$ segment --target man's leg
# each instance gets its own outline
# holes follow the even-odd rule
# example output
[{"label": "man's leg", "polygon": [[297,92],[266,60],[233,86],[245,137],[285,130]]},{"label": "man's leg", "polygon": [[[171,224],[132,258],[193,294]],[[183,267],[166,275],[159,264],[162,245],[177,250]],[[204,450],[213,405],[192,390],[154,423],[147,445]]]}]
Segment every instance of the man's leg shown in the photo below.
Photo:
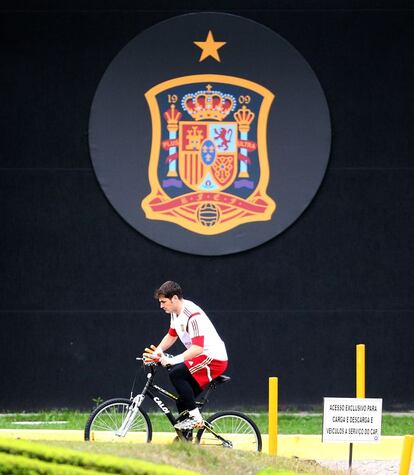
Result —
[{"label": "man's leg", "polygon": [[192,376],[186,365],[182,363],[183,364],[174,365],[169,371],[171,381],[177,391],[179,398],[177,402],[177,408],[180,413],[185,410],[189,410],[189,416],[186,420],[176,424],[176,428],[184,431],[186,429],[192,429],[192,427],[186,427],[190,425],[196,426],[198,423],[202,423],[202,417],[196,404],[195,399],[202,391],[202,389]]},{"label": "man's leg", "polygon": [[179,398],[177,402],[177,408],[180,413],[186,410],[192,410],[196,408],[195,398],[202,392],[201,388],[192,376],[190,372],[184,363],[172,366],[169,371],[170,380],[177,391]]}]

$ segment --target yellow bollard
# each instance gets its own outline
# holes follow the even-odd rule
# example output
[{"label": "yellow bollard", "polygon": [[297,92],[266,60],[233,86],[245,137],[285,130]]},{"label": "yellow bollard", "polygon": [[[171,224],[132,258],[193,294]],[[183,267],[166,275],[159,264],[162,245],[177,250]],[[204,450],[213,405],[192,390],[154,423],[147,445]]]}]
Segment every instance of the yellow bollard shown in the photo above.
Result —
[{"label": "yellow bollard", "polygon": [[269,412],[268,416],[269,434],[269,455],[277,456],[277,449],[278,427],[278,377],[269,377]]},{"label": "yellow bollard", "polygon": [[414,435],[407,435],[404,437],[403,448],[401,458],[400,468],[399,475],[408,475],[409,473],[414,442]]},{"label": "yellow bollard", "polygon": [[[365,398],[365,344],[357,344],[356,347],[356,398]],[[353,443],[350,443],[349,450],[349,461],[348,463],[350,471],[352,469],[353,447]]]},{"label": "yellow bollard", "polygon": [[357,344],[356,347],[356,398],[365,398],[365,344]]}]

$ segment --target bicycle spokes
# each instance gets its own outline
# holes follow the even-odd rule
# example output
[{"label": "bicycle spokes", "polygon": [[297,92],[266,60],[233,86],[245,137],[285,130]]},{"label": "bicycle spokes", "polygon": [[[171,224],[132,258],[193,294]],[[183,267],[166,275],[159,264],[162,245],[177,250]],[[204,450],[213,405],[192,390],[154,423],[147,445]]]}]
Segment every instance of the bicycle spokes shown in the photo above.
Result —
[{"label": "bicycle spokes", "polygon": [[123,439],[133,440],[145,442],[151,440],[152,431],[150,422],[147,415],[129,400],[125,399],[115,399],[106,402],[99,406],[90,417],[85,428],[85,440],[106,441],[113,441]]},{"label": "bicycle spokes", "polygon": [[233,412],[223,412],[212,416],[205,424],[205,428],[199,431],[197,438],[199,441],[200,445],[219,446],[226,448],[232,448],[246,450],[261,450],[261,439],[260,434],[254,423],[248,418],[242,414]]}]

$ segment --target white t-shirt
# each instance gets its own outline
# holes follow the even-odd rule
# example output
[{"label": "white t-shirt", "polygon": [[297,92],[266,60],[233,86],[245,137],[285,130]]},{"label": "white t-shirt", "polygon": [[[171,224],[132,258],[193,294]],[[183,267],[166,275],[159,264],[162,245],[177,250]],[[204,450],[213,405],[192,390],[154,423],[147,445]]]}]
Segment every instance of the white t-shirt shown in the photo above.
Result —
[{"label": "white t-shirt", "polygon": [[226,361],[228,360],[225,344],[221,339],[211,321],[202,309],[191,301],[183,299],[183,308],[179,315],[172,313],[169,334],[172,336],[178,336],[187,349],[193,344],[203,347],[203,354],[217,360]]}]

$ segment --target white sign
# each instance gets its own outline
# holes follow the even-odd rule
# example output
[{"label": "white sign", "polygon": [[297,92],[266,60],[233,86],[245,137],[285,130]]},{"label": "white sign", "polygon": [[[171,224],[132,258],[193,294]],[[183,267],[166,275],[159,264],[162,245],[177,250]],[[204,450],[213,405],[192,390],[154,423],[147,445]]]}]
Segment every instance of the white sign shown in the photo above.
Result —
[{"label": "white sign", "polygon": [[350,398],[324,398],[323,427],[322,442],[348,442],[379,443],[381,434],[382,399]]}]

